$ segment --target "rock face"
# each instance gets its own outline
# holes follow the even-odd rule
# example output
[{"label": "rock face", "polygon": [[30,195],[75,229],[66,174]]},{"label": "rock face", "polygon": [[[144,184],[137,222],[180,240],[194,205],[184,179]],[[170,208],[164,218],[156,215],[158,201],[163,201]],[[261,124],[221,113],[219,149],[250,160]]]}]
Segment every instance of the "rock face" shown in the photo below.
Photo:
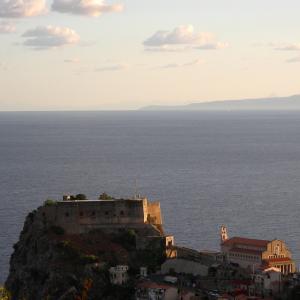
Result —
[{"label": "rock face", "polygon": [[[49,227],[38,216],[38,212],[34,211],[27,216],[19,241],[14,247],[14,252],[11,257],[9,275],[4,286],[12,293],[12,299],[42,300],[84,299],[131,299],[134,292],[134,279],[139,267],[143,265],[153,269],[163,260],[163,251],[137,250],[135,246],[136,237],[134,232],[130,231],[109,236],[101,231],[93,231],[88,233],[75,235],[65,234],[62,228],[54,226]],[[130,280],[125,286],[119,287],[110,285],[108,268],[119,264],[125,264],[130,266]]]}]

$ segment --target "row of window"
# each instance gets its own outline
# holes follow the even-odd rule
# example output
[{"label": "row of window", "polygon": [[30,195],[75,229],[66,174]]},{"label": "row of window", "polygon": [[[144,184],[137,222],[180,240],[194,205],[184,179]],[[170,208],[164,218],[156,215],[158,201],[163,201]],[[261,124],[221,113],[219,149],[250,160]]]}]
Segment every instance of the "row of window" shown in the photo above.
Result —
[{"label": "row of window", "polygon": [[254,260],[258,261],[259,259],[259,257],[255,256],[242,254],[234,253],[230,253],[229,256],[234,257],[236,257],[240,259],[250,260]]},{"label": "row of window", "polygon": [[[89,217],[94,216],[96,216],[96,212],[94,211],[88,212],[90,213],[85,213],[81,211],[80,213],[79,211],[79,215],[80,217],[84,217],[84,215],[85,215]],[[107,216],[111,215],[109,211],[105,211],[104,214],[106,216]],[[119,216],[124,216],[124,211],[120,211]],[[70,216],[69,212],[65,212],[65,217],[69,217]],[[116,217],[118,215],[114,214],[112,216]]]},{"label": "row of window", "polygon": [[269,259],[276,258],[283,258],[286,256],[284,255],[269,255]]}]

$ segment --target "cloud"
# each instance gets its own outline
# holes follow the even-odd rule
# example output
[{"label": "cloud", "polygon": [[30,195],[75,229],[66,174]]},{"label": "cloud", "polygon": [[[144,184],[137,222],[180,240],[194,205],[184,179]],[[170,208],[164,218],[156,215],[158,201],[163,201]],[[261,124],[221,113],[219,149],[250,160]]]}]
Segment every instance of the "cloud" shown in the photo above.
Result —
[{"label": "cloud", "polygon": [[166,45],[162,45],[164,46],[154,47],[145,47],[144,51],[145,50],[147,52],[182,52],[191,48],[186,46],[184,47],[182,46],[178,47]]},{"label": "cloud", "polygon": [[182,65],[185,66],[195,66],[200,65],[206,62],[204,61],[206,60],[201,59],[197,59],[192,61],[191,61],[184,64]]},{"label": "cloud", "polygon": [[191,48],[196,49],[203,49],[207,50],[227,48],[228,44],[226,43],[216,41],[214,34],[209,32],[196,32],[192,25],[183,25],[176,28],[172,31],[158,31],[151,36],[143,42],[146,51],[181,51],[186,50]]},{"label": "cloud", "polygon": [[30,17],[39,15],[45,12],[46,11],[45,0],[0,0],[0,18],[15,18]]},{"label": "cloud", "polygon": [[110,5],[106,4],[103,0],[54,0],[52,6],[52,10],[57,12],[78,15],[83,15],[88,16],[97,17],[104,13],[113,12],[119,12],[123,10],[123,5],[119,4]]},{"label": "cloud", "polygon": [[101,72],[114,71],[118,71],[127,69],[131,66],[130,65],[125,63],[120,63],[122,64],[117,64],[113,65],[103,66],[95,69],[96,72]]},{"label": "cloud", "polygon": [[296,57],[286,60],[287,63],[296,63],[300,62],[300,56],[298,57]]},{"label": "cloud", "polygon": [[41,50],[60,47],[67,45],[77,44],[80,40],[79,35],[73,30],[69,28],[65,27],[44,26],[46,27],[37,27],[34,29],[26,31],[22,36],[22,37],[26,38],[24,45],[33,48],[37,50]]},{"label": "cloud", "polygon": [[0,25],[0,34],[4,34],[13,33],[16,31],[16,28],[14,24],[9,22],[1,22]]},{"label": "cloud", "polygon": [[175,63],[168,64],[160,66],[159,69],[166,69],[177,68],[193,66],[201,65],[202,64],[206,62],[202,59],[196,59],[198,60],[194,60],[186,63],[181,64]]},{"label": "cloud", "polygon": [[0,70],[3,71],[7,71],[8,69],[8,68],[6,64],[7,63],[0,62]]},{"label": "cloud", "polygon": [[274,50],[287,51],[300,51],[300,43],[289,43],[291,44],[283,43],[271,43],[268,45],[274,48]]},{"label": "cloud", "polygon": [[74,58],[70,59],[66,59],[65,58],[64,63],[76,64],[80,62],[81,61],[77,58]]}]

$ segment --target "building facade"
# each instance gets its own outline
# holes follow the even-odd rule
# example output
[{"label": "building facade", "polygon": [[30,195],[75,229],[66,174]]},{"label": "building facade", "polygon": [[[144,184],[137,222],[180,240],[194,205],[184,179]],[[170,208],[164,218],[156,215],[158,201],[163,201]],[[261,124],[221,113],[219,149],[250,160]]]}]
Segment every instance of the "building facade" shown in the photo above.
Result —
[{"label": "building facade", "polygon": [[142,199],[123,199],[101,200],[69,200],[57,201],[55,205],[41,207],[40,211],[40,215],[44,218],[46,222],[52,223],[63,228],[68,233],[73,234],[84,233],[94,229],[116,230],[124,228],[146,229],[145,228],[153,229],[153,236],[157,230],[157,236],[162,230],[162,220],[160,206],[160,202],[151,202],[144,198]]},{"label": "building facade", "polygon": [[266,269],[272,267],[279,269],[282,274],[295,273],[295,264],[292,258],[292,256],[284,241],[278,240],[276,239],[271,241],[245,238],[241,237],[235,237],[229,238],[226,227],[222,225],[220,234],[221,240],[221,251],[229,262],[236,263],[242,267],[254,270],[261,269]]},{"label": "building facade", "polygon": [[126,284],[129,278],[128,273],[129,267],[126,265],[119,265],[115,267],[111,267],[109,270],[110,278],[110,282],[115,285],[122,285]]},{"label": "building facade", "polygon": [[39,207],[37,216],[41,219],[43,224],[50,226],[57,226],[63,228],[66,234],[79,234],[86,233],[92,230],[101,230],[107,234],[118,233],[128,230],[133,230],[136,234],[136,247],[139,249],[154,248],[167,250],[174,245],[174,237],[169,235],[165,235],[163,231],[160,205],[159,201],[151,202],[146,198],[97,200],[72,200],[68,197],[64,196],[64,200]]}]

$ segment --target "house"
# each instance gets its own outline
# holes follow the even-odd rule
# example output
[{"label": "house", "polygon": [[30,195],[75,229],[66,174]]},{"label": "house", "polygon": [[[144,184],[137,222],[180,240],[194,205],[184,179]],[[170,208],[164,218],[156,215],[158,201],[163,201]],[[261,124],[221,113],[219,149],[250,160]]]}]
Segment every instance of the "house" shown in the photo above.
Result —
[{"label": "house", "polygon": [[178,291],[177,287],[171,285],[158,283],[150,281],[143,281],[145,282],[138,283],[137,286],[135,295],[135,299],[138,300],[177,300],[178,295]]},{"label": "house", "polygon": [[270,295],[274,295],[280,292],[282,288],[282,275],[281,270],[277,268],[272,267],[267,269],[266,269],[259,273],[255,274],[254,278],[256,289],[262,294],[266,296]]},{"label": "house", "polygon": [[200,275],[201,276],[207,276],[209,267],[200,262],[185,259],[175,258],[173,259],[167,259],[161,266],[161,273],[164,274],[168,274],[172,272],[178,273],[189,274],[196,276]]},{"label": "house", "polygon": [[126,265],[119,265],[115,267],[111,267],[109,270],[110,278],[110,282],[113,284],[117,285],[121,285],[125,284],[128,280],[129,277],[128,274],[129,267]]},{"label": "house", "polygon": [[183,289],[179,290],[177,286],[169,284],[163,283],[159,283],[151,281],[144,281],[137,284],[135,296],[135,300],[199,300],[200,298],[192,291],[187,289]]}]

